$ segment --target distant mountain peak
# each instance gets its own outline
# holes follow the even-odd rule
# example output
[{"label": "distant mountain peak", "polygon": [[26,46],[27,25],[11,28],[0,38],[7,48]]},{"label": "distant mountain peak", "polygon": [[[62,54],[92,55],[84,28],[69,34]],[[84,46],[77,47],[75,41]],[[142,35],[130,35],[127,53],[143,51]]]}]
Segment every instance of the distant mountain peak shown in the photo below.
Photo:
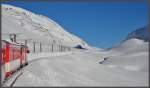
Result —
[{"label": "distant mountain peak", "polygon": [[118,43],[107,49],[107,50],[111,50],[111,49],[115,50],[118,49],[116,50],[120,49],[118,50],[124,49],[125,50],[131,48],[129,49],[136,47],[134,46],[138,46],[142,47],[140,46],[146,43],[147,45],[148,39],[148,26],[143,26],[145,27],[142,27],[128,34],[126,38],[122,41],[121,41]]},{"label": "distant mountain peak", "polygon": [[148,27],[146,26],[143,27],[138,29],[134,31],[129,34],[128,35],[126,39],[127,40],[134,38],[144,40],[144,41],[148,41]]}]

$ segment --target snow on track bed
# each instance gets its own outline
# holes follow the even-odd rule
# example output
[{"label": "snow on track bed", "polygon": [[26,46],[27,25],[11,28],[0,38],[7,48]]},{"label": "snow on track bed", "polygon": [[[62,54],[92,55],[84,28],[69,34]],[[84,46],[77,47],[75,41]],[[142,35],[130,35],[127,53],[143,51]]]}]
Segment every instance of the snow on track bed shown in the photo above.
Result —
[{"label": "snow on track bed", "polygon": [[52,57],[51,56],[47,57],[42,57],[36,60],[35,60],[26,67],[24,68],[24,72],[23,74],[14,85],[14,86],[18,87],[16,86],[148,86],[148,76],[147,72],[134,71],[130,71],[125,69],[113,68],[107,67],[109,66],[102,65],[97,62],[98,59],[101,60],[101,57],[105,57],[100,53],[96,52],[97,53],[91,52],[93,53],[87,52],[73,52],[73,53],[65,55]]}]

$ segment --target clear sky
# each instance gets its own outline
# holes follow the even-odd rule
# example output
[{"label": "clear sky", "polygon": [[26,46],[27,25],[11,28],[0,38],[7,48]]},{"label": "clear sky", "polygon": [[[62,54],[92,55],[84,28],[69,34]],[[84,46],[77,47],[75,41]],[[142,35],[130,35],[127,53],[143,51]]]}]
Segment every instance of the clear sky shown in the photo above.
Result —
[{"label": "clear sky", "polygon": [[135,30],[148,24],[148,6],[146,1],[144,2],[91,2],[63,2],[7,2],[7,4],[9,4],[23,8],[27,10],[29,10],[35,13],[47,16],[58,23],[59,24],[66,30],[78,36],[84,40],[90,45],[102,48],[108,48],[122,40],[127,36],[127,34]]}]

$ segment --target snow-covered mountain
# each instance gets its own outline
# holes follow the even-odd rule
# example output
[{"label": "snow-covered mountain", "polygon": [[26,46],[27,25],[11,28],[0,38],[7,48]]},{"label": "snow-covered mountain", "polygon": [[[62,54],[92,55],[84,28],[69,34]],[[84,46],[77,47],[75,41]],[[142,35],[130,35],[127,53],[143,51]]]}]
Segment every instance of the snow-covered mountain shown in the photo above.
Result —
[{"label": "snow-covered mountain", "polygon": [[78,37],[72,34],[71,34],[63,29],[60,25],[51,19],[45,16],[36,14],[33,13],[24,9],[17,7],[5,4],[2,4],[2,39],[8,39],[8,34],[11,33],[16,33],[17,35],[17,40],[20,41],[26,39],[32,39],[32,41],[46,43],[54,43],[72,47],[78,45],[82,45],[84,47],[89,47],[88,44]]},{"label": "snow-covered mountain", "polygon": [[136,53],[137,52],[146,51],[147,53],[148,49],[148,30],[147,26],[140,28],[128,34],[126,38],[124,40],[110,48],[107,50],[114,51],[121,53],[123,52],[126,53],[130,53],[135,52]]},{"label": "snow-covered mountain", "polygon": [[126,40],[128,40],[132,38],[140,39],[143,40],[148,41],[148,27],[146,26],[141,28],[140,28],[132,32],[127,36]]}]

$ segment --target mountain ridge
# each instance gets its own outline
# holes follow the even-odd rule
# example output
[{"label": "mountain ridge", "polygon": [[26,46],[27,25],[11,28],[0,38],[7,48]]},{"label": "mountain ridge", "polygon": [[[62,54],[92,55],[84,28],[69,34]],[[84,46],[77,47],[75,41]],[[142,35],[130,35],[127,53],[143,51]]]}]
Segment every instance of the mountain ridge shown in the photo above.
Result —
[{"label": "mountain ridge", "polygon": [[143,40],[148,41],[148,28],[149,27],[146,26],[142,27],[128,34],[127,38],[124,40],[127,40],[133,38],[139,39]]}]

